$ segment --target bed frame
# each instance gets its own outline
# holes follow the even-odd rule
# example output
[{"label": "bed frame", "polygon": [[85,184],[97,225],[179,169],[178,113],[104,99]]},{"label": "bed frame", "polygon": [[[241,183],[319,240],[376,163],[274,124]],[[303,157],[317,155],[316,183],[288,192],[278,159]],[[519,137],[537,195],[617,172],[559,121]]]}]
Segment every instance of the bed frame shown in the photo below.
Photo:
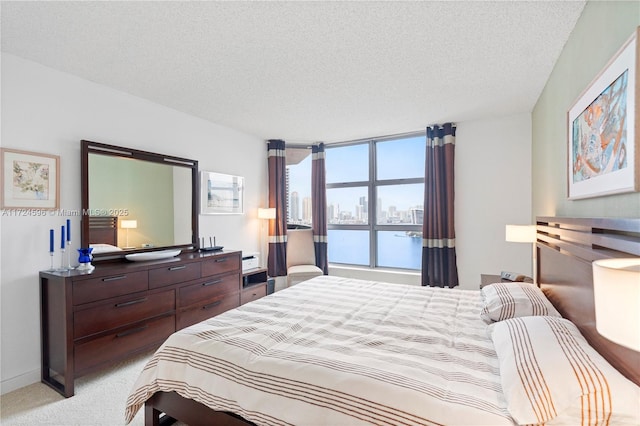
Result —
[{"label": "bed frame", "polygon": [[610,364],[635,383],[640,385],[640,353],[614,343],[603,337],[596,331],[593,287],[592,262],[599,259],[640,256],[640,219],[602,218],[598,219],[539,217],[537,221],[537,246],[536,250],[538,283],[548,298],[562,315],[575,323],[585,338]]},{"label": "bed frame", "polygon": [[[586,339],[612,365],[633,382],[640,385],[640,353],[613,343],[598,334],[595,327],[595,313],[593,295],[592,262],[596,259],[622,257],[640,257],[640,219],[602,218],[595,219],[579,218],[539,217],[537,221],[537,240],[534,258],[537,282],[550,300],[562,315],[576,324]],[[231,413],[215,411],[197,402],[182,397],[174,392],[168,393],[158,392],[145,403],[145,426],[157,426],[165,423],[160,418],[162,413],[167,413],[163,418],[169,422],[177,419],[191,426],[208,425],[246,425],[251,423]]]}]

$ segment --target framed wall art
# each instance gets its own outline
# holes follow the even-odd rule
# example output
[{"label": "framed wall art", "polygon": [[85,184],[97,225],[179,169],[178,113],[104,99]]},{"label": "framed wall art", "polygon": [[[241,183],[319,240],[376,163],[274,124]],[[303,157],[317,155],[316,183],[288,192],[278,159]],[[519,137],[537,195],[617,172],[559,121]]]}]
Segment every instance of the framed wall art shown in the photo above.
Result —
[{"label": "framed wall art", "polygon": [[2,189],[0,205],[2,209],[34,209],[54,210],[59,208],[60,180],[60,156],[2,148],[0,152],[2,159],[2,171],[0,179],[0,185]]},{"label": "framed wall art", "polygon": [[636,29],[634,33],[581,95],[568,112],[568,199],[579,199],[639,190],[638,147],[640,96],[637,88],[639,76],[638,61],[640,51],[638,41],[640,29]]},{"label": "framed wall art", "polygon": [[201,214],[243,214],[244,177],[204,171],[201,171]]}]

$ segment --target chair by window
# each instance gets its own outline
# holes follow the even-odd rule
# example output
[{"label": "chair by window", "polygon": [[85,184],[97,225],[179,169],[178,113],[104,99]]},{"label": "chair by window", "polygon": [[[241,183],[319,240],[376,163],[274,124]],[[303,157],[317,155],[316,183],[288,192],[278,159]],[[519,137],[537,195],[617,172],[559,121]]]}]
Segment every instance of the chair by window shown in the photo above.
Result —
[{"label": "chair by window", "polygon": [[313,277],[323,275],[323,271],[315,265],[315,251],[314,247],[313,234],[311,229],[289,229],[287,232],[287,277],[288,287],[303,281],[313,278]]}]

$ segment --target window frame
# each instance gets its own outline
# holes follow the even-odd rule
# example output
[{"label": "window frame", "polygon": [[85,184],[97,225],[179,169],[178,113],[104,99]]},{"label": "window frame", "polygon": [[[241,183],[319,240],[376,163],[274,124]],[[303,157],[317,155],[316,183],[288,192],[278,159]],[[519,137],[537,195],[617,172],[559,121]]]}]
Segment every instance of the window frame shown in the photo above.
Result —
[{"label": "window frame", "polygon": [[[333,149],[352,145],[369,144],[369,169],[367,181],[342,182],[326,183],[326,190],[357,187],[366,187],[367,199],[368,223],[360,225],[354,224],[332,224],[327,220],[327,230],[365,230],[369,232],[369,268],[373,269],[380,268],[407,271],[416,271],[416,269],[411,269],[387,266],[379,266],[378,255],[378,231],[415,231],[422,232],[422,225],[400,224],[378,224],[378,215],[376,194],[378,187],[387,186],[413,184],[425,184],[425,177],[388,179],[378,180],[376,175],[377,171],[377,154],[376,147],[378,142],[387,142],[415,137],[426,137],[426,131],[419,131],[403,134],[377,138],[370,138],[359,140],[325,145],[325,150]],[[360,267],[367,266],[336,262],[331,262],[332,264],[349,265]]]}]

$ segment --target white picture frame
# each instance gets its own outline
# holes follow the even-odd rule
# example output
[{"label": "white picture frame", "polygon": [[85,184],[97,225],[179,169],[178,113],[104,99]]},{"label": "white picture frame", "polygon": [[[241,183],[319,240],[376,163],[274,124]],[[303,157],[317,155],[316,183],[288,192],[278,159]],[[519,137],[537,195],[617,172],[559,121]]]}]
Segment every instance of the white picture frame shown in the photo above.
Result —
[{"label": "white picture frame", "polygon": [[215,214],[243,214],[244,177],[232,175],[206,171],[201,171],[200,194],[200,214],[206,215]]},{"label": "white picture frame", "polygon": [[638,42],[640,27],[632,35],[598,75],[583,92],[567,113],[568,159],[567,176],[568,198],[573,200],[621,193],[638,191],[640,183],[638,163],[638,138],[640,131],[639,105],[640,97],[637,87],[640,74],[638,67],[638,60],[640,49]]}]

